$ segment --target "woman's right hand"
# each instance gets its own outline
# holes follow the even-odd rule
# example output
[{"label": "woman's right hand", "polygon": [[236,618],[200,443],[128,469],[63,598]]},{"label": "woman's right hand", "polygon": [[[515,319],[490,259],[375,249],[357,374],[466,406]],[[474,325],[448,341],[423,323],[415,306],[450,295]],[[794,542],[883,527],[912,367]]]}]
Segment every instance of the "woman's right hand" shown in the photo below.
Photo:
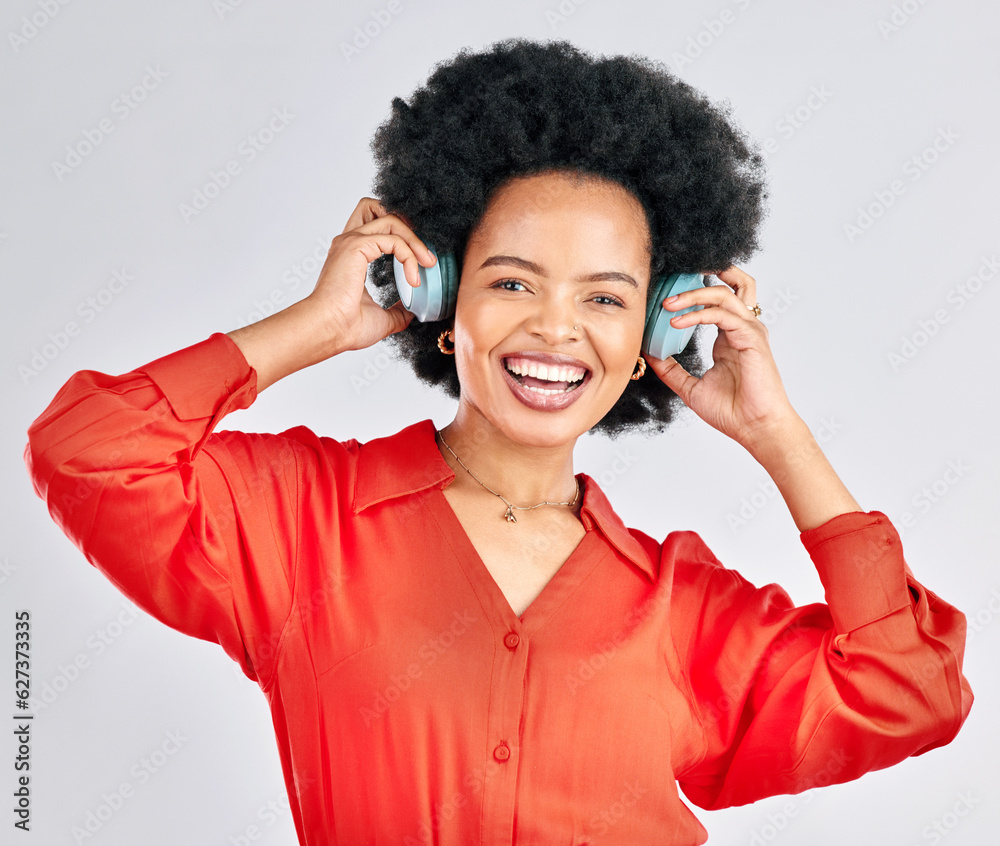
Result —
[{"label": "woman's right hand", "polygon": [[394,254],[404,265],[406,276],[411,285],[419,285],[419,265],[432,266],[436,259],[401,217],[388,214],[379,201],[364,197],[354,210],[342,234],[334,238],[314,290],[302,300],[254,324],[227,333],[256,372],[258,392],[291,373],[349,350],[366,349],[391,334],[405,329],[414,316],[398,302],[386,310],[376,303],[365,286],[368,264],[383,254]]},{"label": "woman's right hand", "polygon": [[399,300],[387,309],[382,308],[373,298],[365,286],[368,264],[383,254],[392,254],[404,265],[407,281],[412,285],[419,284],[419,265],[432,266],[436,259],[402,218],[388,213],[378,200],[367,197],[361,200],[350,217],[342,234],[334,238],[314,290],[306,299],[323,312],[339,347],[344,350],[364,349],[392,334],[404,330],[413,318]]}]

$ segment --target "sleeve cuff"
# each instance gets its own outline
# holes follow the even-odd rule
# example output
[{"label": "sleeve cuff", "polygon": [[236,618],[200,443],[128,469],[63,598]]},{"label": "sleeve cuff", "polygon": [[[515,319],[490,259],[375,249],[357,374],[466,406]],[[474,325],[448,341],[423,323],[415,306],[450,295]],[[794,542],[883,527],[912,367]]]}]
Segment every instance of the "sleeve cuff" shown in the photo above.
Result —
[{"label": "sleeve cuff", "polygon": [[224,333],[215,333],[206,340],[167,355],[136,369],[146,374],[157,386],[165,397],[179,420],[187,421],[208,418],[220,418],[231,411],[249,407],[256,398],[257,373],[249,364],[236,344]]},{"label": "sleeve cuff", "polygon": [[906,579],[906,568],[899,536],[894,526],[885,514],[874,511],[843,513],[819,526],[801,533],[800,539],[814,563],[825,590],[826,598],[837,631],[843,634],[854,630],[910,605],[911,598]]}]

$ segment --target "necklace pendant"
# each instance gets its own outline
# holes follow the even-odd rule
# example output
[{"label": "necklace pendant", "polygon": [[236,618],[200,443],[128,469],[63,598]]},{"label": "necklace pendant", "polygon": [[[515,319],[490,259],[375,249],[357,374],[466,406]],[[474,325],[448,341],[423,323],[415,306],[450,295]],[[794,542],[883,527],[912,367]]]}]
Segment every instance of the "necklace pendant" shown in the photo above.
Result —
[{"label": "necklace pendant", "polygon": [[505,513],[505,517],[508,522],[517,522],[516,518],[513,512],[513,505],[508,505]]}]

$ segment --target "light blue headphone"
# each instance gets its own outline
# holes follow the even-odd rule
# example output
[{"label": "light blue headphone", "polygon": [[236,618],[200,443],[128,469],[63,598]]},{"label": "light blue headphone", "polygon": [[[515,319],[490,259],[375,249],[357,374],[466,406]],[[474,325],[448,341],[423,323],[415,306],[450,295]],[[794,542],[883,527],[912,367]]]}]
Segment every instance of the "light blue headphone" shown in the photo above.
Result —
[{"label": "light blue headphone", "polygon": [[[394,257],[393,261],[396,286],[403,305],[419,322],[432,322],[445,319],[454,313],[460,278],[460,270],[455,256],[449,252],[439,256],[430,243],[423,242],[438,260],[433,267],[419,266],[420,286],[415,288],[406,281],[403,265]],[[649,301],[641,350],[653,358],[661,359],[680,353],[688,344],[697,326],[678,329],[669,324],[671,317],[703,308],[697,305],[673,313],[661,307],[664,298],[702,287],[705,277],[696,273],[675,273],[659,277],[655,282],[657,290]]]}]

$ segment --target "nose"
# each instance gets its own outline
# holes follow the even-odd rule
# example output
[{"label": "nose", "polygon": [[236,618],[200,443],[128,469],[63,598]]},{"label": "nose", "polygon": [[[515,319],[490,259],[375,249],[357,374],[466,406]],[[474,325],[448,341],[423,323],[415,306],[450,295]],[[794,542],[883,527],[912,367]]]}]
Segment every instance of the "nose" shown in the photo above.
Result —
[{"label": "nose", "polygon": [[582,324],[582,317],[578,310],[575,299],[571,294],[538,297],[534,308],[525,323],[525,330],[534,337],[541,339],[550,345],[556,346],[570,340],[575,340],[579,333],[575,327]]}]

